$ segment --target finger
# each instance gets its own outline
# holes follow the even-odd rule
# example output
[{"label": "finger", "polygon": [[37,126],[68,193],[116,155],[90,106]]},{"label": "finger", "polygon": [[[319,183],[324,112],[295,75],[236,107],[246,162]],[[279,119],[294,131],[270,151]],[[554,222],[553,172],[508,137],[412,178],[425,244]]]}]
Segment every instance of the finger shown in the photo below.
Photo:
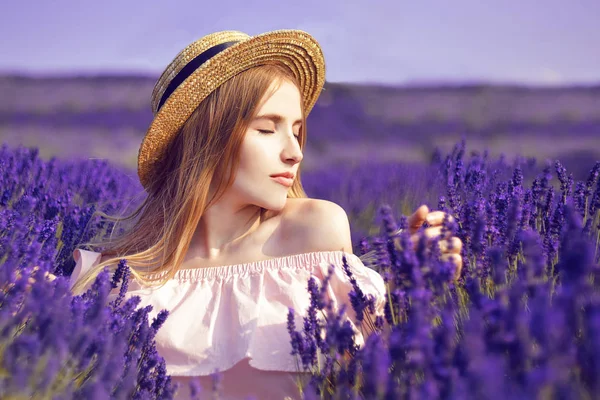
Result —
[{"label": "finger", "polygon": [[457,237],[450,237],[452,238],[441,240],[438,243],[438,244],[442,253],[445,253],[460,254],[460,253],[462,249],[462,241]]},{"label": "finger", "polygon": [[441,260],[445,261],[449,261],[453,263],[456,267],[455,278],[456,280],[460,275],[460,273],[462,269],[462,258],[460,255],[456,254],[445,254],[440,257]]},{"label": "finger", "polygon": [[455,272],[454,277],[455,280],[459,279],[461,274],[463,264],[462,257],[458,256],[461,258],[455,262],[456,268]]},{"label": "finger", "polygon": [[421,236],[424,235],[428,244],[435,238],[439,238],[441,242],[441,240],[449,239],[451,236],[451,232],[446,232],[445,237],[441,237],[442,228],[441,226],[431,227],[427,228],[421,232],[416,232],[411,234],[411,240],[414,244],[416,248]]},{"label": "finger", "polygon": [[450,231],[446,231],[444,237],[441,236],[442,232],[443,226],[437,226],[433,227],[425,228],[424,233],[428,239],[432,239],[436,237],[440,237],[440,240],[448,239],[450,238],[452,234]]},{"label": "finger", "polygon": [[451,222],[455,219],[450,215],[442,211],[432,211],[427,215],[426,220],[430,226],[434,226],[442,224],[446,215],[448,215],[448,220]]},{"label": "finger", "polygon": [[409,229],[413,232],[417,230],[425,221],[429,211],[428,207],[426,205],[422,205],[409,217],[408,222]]},{"label": "finger", "polygon": [[53,274],[48,272],[45,272],[45,277],[51,281],[55,280],[56,278],[57,277]]}]

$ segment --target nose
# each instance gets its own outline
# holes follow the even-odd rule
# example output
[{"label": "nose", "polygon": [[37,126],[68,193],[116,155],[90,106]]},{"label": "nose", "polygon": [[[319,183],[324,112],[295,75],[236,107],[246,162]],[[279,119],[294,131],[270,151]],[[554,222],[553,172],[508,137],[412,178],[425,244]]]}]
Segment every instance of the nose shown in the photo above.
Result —
[{"label": "nose", "polygon": [[291,137],[286,140],[286,144],[282,153],[282,157],[284,162],[288,163],[295,164],[299,163],[303,158],[303,154],[298,140],[295,136],[291,135],[289,136]]}]

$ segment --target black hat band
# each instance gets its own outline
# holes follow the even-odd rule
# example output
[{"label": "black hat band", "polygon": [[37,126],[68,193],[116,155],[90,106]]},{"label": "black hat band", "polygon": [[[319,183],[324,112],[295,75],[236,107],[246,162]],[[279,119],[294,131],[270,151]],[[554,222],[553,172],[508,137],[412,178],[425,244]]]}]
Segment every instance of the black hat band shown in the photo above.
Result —
[{"label": "black hat band", "polygon": [[198,68],[207,61],[217,54],[237,43],[241,41],[231,41],[216,45],[206,50],[197,56],[182,68],[176,76],[171,81],[162,96],[157,109],[157,113],[168,98],[182,82],[186,79]]}]

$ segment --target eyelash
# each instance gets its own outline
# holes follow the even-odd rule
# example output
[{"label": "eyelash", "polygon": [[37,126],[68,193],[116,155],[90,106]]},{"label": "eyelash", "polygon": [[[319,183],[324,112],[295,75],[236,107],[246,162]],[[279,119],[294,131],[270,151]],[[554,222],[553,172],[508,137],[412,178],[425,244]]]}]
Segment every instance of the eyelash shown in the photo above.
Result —
[{"label": "eyelash", "polygon": [[[274,133],[274,131],[265,130],[261,130],[259,129],[258,131],[263,134],[267,134]],[[298,136],[294,135],[296,139],[299,139],[299,134]]]}]

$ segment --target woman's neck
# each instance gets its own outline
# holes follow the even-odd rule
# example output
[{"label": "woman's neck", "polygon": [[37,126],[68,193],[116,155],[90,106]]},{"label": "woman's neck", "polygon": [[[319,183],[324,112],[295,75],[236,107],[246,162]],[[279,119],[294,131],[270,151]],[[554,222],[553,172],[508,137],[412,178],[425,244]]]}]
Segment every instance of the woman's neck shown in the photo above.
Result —
[{"label": "woman's neck", "polygon": [[206,210],[199,223],[196,229],[189,248],[193,249],[194,257],[204,258],[209,260],[220,258],[229,253],[236,251],[244,241],[259,229],[260,225],[264,222],[266,214],[262,208],[254,206],[246,206],[238,208],[221,201]]}]

